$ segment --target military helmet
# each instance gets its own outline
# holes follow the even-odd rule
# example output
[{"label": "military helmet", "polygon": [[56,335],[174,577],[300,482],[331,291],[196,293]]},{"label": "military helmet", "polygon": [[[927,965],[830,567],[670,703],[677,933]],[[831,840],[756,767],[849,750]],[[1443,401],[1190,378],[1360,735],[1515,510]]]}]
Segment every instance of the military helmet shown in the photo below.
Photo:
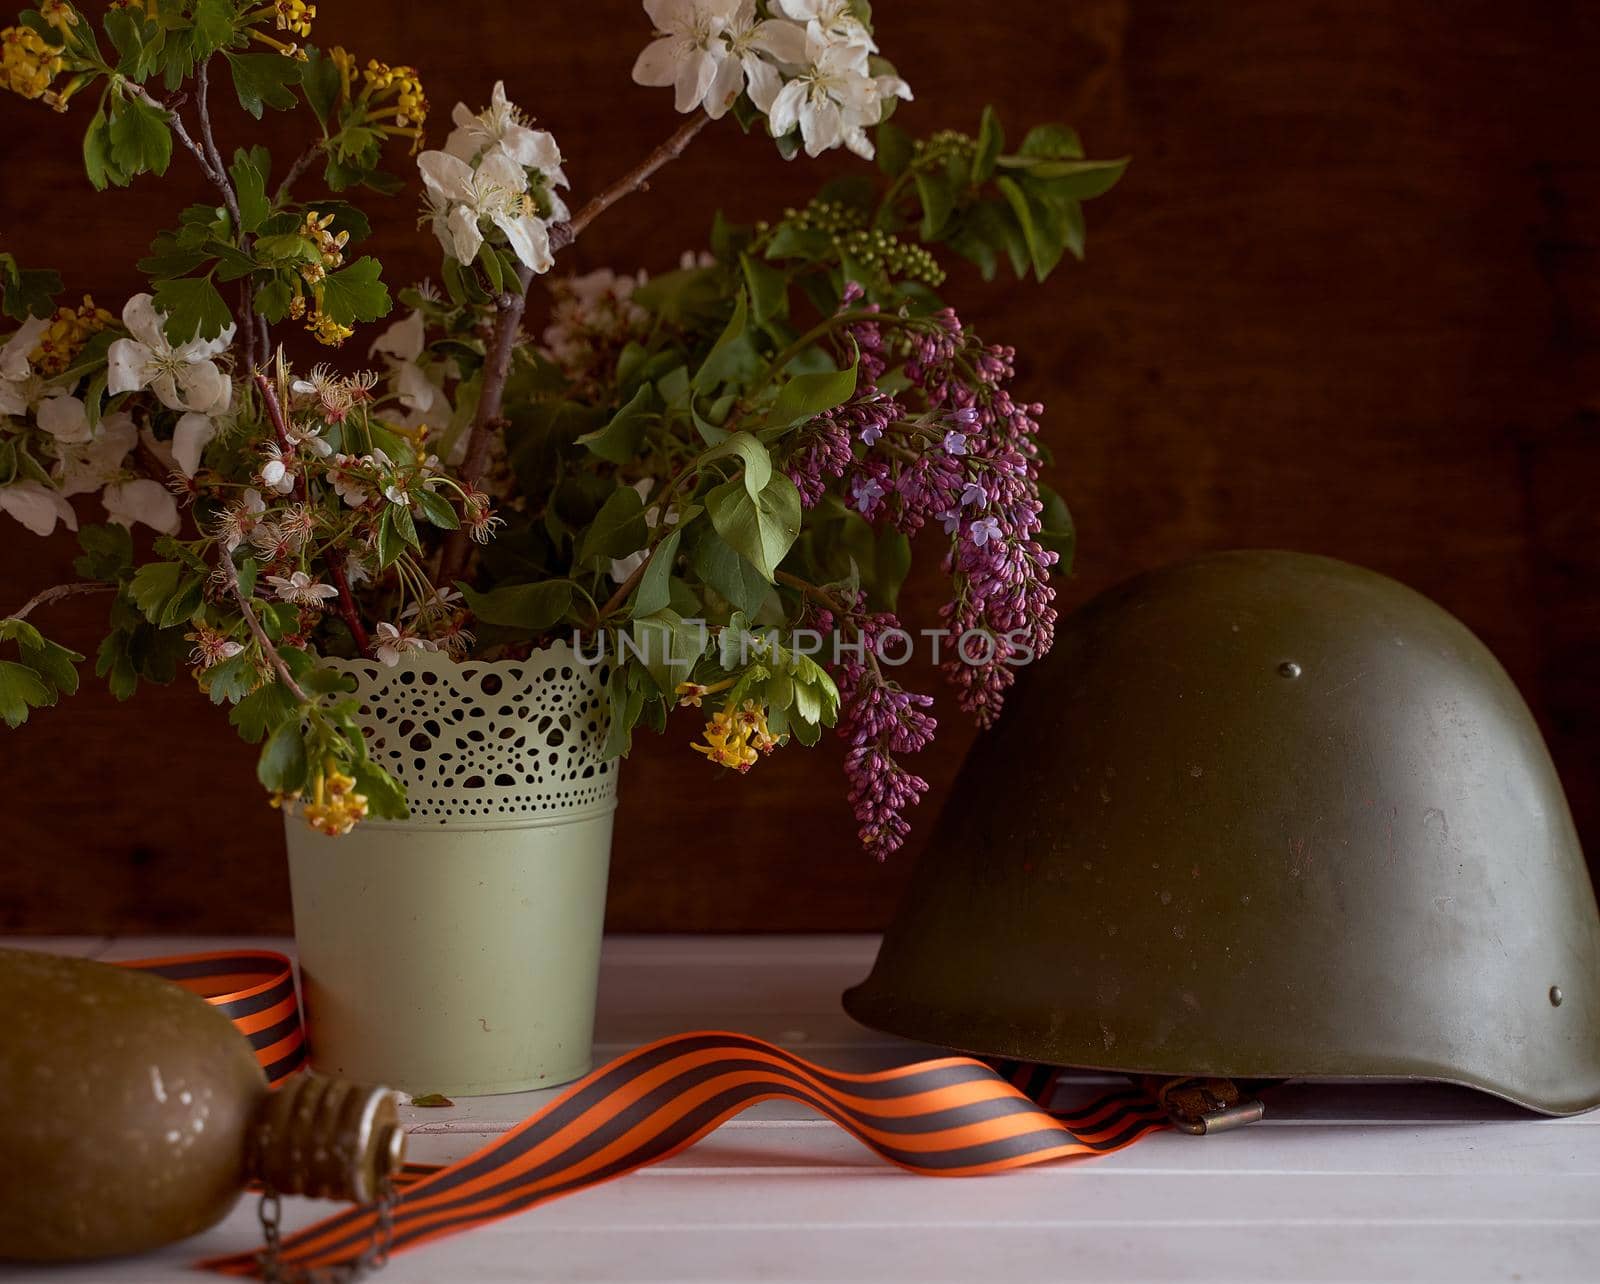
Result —
[{"label": "military helmet", "polygon": [[1021,673],[1002,718],[966,761],[868,979],[844,995],[847,1011],[870,1027],[980,1055],[1163,1077],[1425,1079],[1468,1085],[1551,1115],[1600,1105],[1600,916],[1567,805],[1538,728],[1513,684],[1482,642],[1446,611],[1393,580],[1336,560],[1285,552],[1247,551],[1205,556],[1132,579],[1062,621],[1053,653]]}]

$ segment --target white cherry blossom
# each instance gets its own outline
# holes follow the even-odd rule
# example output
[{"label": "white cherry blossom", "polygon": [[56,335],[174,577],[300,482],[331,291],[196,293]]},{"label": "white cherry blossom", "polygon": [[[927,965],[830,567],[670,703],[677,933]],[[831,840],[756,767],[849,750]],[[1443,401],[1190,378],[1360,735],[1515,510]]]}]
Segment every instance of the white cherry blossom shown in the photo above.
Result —
[{"label": "white cherry blossom", "polygon": [[188,342],[174,347],[163,333],[165,316],[156,309],[150,294],[138,294],[129,299],[121,318],[133,337],[116,340],[110,347],[107,391],[112,395],[150,388],[164,405],[174,410],[217,413],[227,409],[231,401],[232,383],[213,359],[230,346],[236,329],[231,322],[214,340],[202,340],[197,335]]},{"label": "white cherry blossom", "polygon": [[9,515],[36,535],[45,536],[51,534],[58,520],[70,530],[77,531],[78,524],[76,515],[64,496],[54,489],[32,480],[14,482],[0,490],[0,511]]},{"label": "white cherry blossom", "polygon": [[374,658],[387,667],[396,667],[407,652],[433,652],[438,650],[437,644],[414,634],[403,628],[387,622],[381,622],[376,625],[372,639]]},{"label": "white cherry blossom", "polygon": [[137,478],[107,485],[102,493],[102,501],[110,521],[128,527],[142,523],[163,534],[176,534],[181,523],[174,496],[161,483],[149,478]]},{"label": "white cherry blossom", "polygon": [[265,576],[279,600],[293,604],[320,608],[323,602],[338,596],[338,588],[315,581],[304,571],[294,571],[289,577],[271,575]]}]

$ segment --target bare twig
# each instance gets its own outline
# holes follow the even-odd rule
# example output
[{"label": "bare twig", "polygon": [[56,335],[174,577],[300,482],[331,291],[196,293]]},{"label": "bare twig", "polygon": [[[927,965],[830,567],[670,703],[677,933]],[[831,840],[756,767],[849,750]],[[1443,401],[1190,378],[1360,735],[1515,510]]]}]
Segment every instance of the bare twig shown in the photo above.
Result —
[{"label": "bare twig", "polygon": [[634,192],[647,188],[649,179],[663,166],[681,156],[689,144],[710,121],[708,116],[697,113],[654,150],[636,167],[589,201],[570,222],[556,225],[552,230],[551,239],[552,251],[557,251],[573,243],[591,223],[620,199]]},{"label": "bare twig", "polygon": [[8,618],[15,620],[23,620],[35,609],[70,597],[115,591],[118,586],[110,583],[86,581],[58,585],[44,590],[35,595]]},{"label": "bare twig", "polygon": [[214,184],[225,182],[225,177],[214,170],[205,151],[189,132],[178,110],[185,100],[185,96],[181,94],[168,101],[162,101],[140,86],[131,82],[124,82],[124,89],[131,95],[152,108],[165,113],[169,127],[182,145],[194,155],[205,177]]},{"label": "bare twig", "polygon": [[274,204],[284,204],[288,199],[296,182],[300,179],[323,152],[325,144],[322,139],[311,145],[295,159],[276,191],[274,198]]},{"label": "bare twig", "polygon": [[209,61],[202,61],[196,69],[196,107],[202,141],[211,167],[213,180],[220,190],[236,231],[242,235],[242,221],[236,194],[223,159],[215,141],[209,108]]}]

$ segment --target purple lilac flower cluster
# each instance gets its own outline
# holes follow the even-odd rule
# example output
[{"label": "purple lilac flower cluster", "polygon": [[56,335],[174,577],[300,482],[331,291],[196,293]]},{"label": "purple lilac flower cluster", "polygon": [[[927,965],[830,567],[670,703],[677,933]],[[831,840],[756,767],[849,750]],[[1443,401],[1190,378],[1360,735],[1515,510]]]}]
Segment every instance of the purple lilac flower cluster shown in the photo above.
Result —
[{"label": "purple lilac flower cluster", "polygon": [[[1014,375],[1014,349],[981,344],[948,308],[928,317],[868,316],[844,327],[859,356],[860,390],[851,401],[806,425],[789,469],[808,507],[816,504],[832,479],[842,479],[850,503],[870,521],[914,535],[935,520],[951,542],[943,564],[955,590],[939,614],[952,643],[942,666],[962,708],[986,728],[994,723],[1019,662],[1044,655],[1052,646],[1056,616],[1049,576],[1058,555],[1042,546],[1036,436],[1043,405],[1014,401],[1007,387]],[[840,729],[851,745],[847,768],[863,841],[881,856],[899,847],[908,827],[899,813],[919,799],[927,784],[898,765],[892,755],[922,748],[932,736],[934,720],[921,711],[932,701],[885,682],[875,668],[854,665],[837,674],[843,696]],[[900,627],[892,615],[864,616],[853,612],[849,623],[865,637]],[[879,391],[878,382],[895,363],[909,386],[893,398]],[[847,288],[840,311],[861,309],[859,287]]]},{"label": "purple lilac flower cluster", "polygon": [[938,723],[929,712],[933,697],[908,691],[885,679],[875,658],[879,638],[887,631],[900,627],[894,614],[866,612],[864,595],[858,593],[838,618],[827,608],[814,611],[813,622],[820,631],[844,630],[862,645],[834,670],[841,697],[840,732],[849,742],[844,768],[849,785],[848,795],[859,825],[858,835],[866,850],[881,860],[901,846],[910,827],[903,813],[922,799],[929,782],[905,769],[894,755],[918,752],[932,741]]}]

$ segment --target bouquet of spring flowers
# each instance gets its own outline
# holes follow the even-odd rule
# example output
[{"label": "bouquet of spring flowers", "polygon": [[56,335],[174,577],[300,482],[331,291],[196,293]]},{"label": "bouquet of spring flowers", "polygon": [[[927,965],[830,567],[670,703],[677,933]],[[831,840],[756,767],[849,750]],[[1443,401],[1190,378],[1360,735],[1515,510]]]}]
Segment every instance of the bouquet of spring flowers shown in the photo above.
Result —
[{"label": "bouquet of spring flowers", "polygon": [[[34,611],[64,595],[106,593],[112,608],[94,668],[120,699],[184,670],[260,751],[260,781],[326,833],[405,812],[404,790],[369,757],[342,679],[321,657],[515,656],[558,634],[612,660],[608,753],[624,753],[639,724],[661,730],[675,704],[697,706],[706,720],[694,747],[714,767],[744,772],[791,738],[810,745],[830,726],[846,739],[848,790],[866,849],[880,857],[899,846],[926,783],[903,763],[933,737],[932,698],[893,679],[912,637],[894,612],[915,541],[938,552],[951,589],[932,636],[961,709],[988,725],[1017,669],[1051,646],[1053,577],[1070,557],[1072,527],[1063,502],[1039,483],[1041,406],[1014,388],[1014,351],[979,339],[939,297],[942,252],[1040,281],[1085,243],[1082,205],[1117,182],[1125,162],[1088,160],[1070,128],[1038,126],[1012,151],[992,110],[972,134],[944,131],[917,140],[889,117],[913,91],[880,53],[866,0],[644,0],[653,31],[633,70],[640,85],[672,87],[684,124],[628,173],[571,206],[565,157],[497,85],[481,112],[457,104],[441,148],[428,147],[431,108],[416,70],[309,44],[316,9],[302,0],[116,0],[95,16],[66,0],[46,0],[0,33],[0,86],[80,118],[87,181],[103,190],[193,163],[216,190],[216,203],[186,208],[138,260],[151,286],[111,312],[90,299],[59,305],[60,277],[0,253],[2,307],[16,327],[0,337],[0,511],[38,536],[77,531],[80,581],[42,590],[0,623],[0,714],[12,727],[77,687],[79,655],[40,633]],[[826,184],[807,206],[747,227],[715,217],[708,248],[663,273],[552,275],[561,250],[719,121],[797,156],[845,147],[871,167]],[[361,243],[371,231],[360,196],[405,189],[393,165],[417,168],[425,223],[442,253],[438,282],[392,292]],[[262,146],[224,146],[213,128],[212,93],[232,93],[246,112],[308,110],[310,143],[284,163]],[[291,367],[280,339],[351,352],[358,362]],[[536,277],[547,285],[547,323],[524,328]],[[89,495],[107,520],[87,523]]]}]

